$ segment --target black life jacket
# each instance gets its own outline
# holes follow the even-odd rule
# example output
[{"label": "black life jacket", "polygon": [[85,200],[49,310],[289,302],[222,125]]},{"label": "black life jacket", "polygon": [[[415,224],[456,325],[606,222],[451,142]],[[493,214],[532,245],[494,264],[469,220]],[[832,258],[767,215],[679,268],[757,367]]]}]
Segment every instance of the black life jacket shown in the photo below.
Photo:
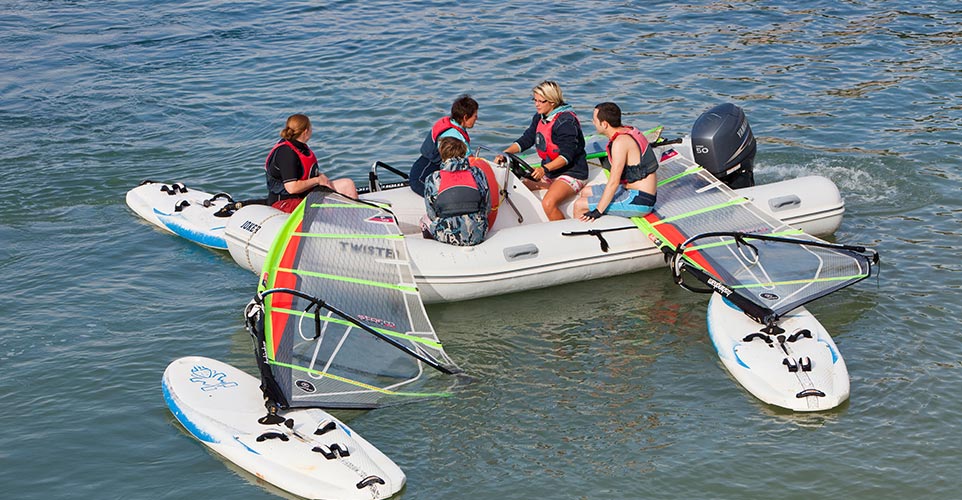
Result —
[{"label": "black life jacket", "polygon": [[481,212],[484,207],[483,198],[471,170],[442,170],[439,173],[438,193],[434,201],[435,211],[438,217],[450,217]]}]

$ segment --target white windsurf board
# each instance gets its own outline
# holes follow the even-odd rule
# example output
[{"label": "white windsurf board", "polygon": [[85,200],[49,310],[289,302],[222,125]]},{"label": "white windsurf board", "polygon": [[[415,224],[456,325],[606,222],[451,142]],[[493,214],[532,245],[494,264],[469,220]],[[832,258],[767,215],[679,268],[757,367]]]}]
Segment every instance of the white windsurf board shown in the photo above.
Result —
[{"label": "white windsurf board", "polygon": [[725,368],[746,390],[765,403],[801,412],[820,411],[834,408],[848,399],[850,388],[849,375],[844,361],[832,338],[815,317],[803,307],[797,308],[781,318],[777,324],[781,332],[764,333],[764,327],[747,316],[735,305],[714,292],[709,303],[707,319],[709,335]]},{"label": "white windsurf board", "polygon": [[405,485],[406,476],[394,462],[341,421],[321,409],[301,409],[279,412],[284,422],[268,425],[259,422],[267,413],[258,379],[230,365],[210,358],[191,356],[174,360],[165,371],[162,385],[165,399],[172,413],[187,431],[213,451],[250,473],[286,491],[306,498],[319,499],[379,499],[391,497]]},{"label": "white windsurf board", "polygon": [[233,202],[229,195],[222,193],[213,194],[188,188],[183,183],[159,183],[145,180],[141,185],[129,191],[126,195],[126,204],[141,218],[164,230],[206,247],[225,250],[227,246],[224,233],[229,213],[222,212],[225,206]]}]

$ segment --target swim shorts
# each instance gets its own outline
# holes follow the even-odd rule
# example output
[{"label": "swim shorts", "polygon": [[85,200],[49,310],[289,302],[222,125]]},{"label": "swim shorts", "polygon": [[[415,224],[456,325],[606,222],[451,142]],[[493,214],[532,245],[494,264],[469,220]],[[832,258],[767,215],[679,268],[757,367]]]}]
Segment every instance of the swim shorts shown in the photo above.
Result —
[{"label": "swim shorts", "polygon": [[[604,213],[610,215],[625,217],[639,217],[644,216],[651,212],[656,201],[656,196],[641,191],[626,189],[623,186],[619,185],[612,201],[609,205]],[[600,201],[605,188],[605,184],[591,185],[591,194],[588,198],[588,206],[589,210],[595,210]]]}]

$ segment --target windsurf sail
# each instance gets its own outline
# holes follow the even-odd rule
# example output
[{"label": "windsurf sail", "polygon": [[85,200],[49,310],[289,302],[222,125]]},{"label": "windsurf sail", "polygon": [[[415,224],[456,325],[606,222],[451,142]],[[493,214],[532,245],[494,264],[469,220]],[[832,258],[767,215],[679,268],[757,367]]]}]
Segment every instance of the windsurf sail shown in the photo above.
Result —
[{"label": "windsurf sail", "polygon": [[[784,314],[802,305],[869,277],[878,261],[878,253],[866,247],[828,243],[787,225],[736,193],[691,159],[674,148],[662,151],[660,162],[657,205],[655,211],[643,218],[631,219],[664,251],[671,256],[670,263],[677,283],[693,291],[716,291],[739,307],[748,315],[762,324],[772,325]],[[685,282],[686,272],[711,288],[695,288]]]},{"label": "windsurf sail", "polygon": [[312,407],[369,409],[425,398],[449,396],[455,379],[441,375],[461,372],[446,354],[426,314],[411,271],[406,246],[393,214],[385,208],[327,191],[314,190],[292,214],[278,234],[266,258],[257,297],[248,311],[248,323],[256,342],[263,383],[268,402],[282,408]]}]

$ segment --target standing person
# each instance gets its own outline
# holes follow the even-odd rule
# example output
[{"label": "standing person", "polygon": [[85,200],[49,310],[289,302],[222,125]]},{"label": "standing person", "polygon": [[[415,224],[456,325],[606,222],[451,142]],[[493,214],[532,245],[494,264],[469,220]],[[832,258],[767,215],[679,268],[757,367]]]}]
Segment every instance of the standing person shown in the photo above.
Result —
[{"label": "standing person", "polygon": [[444,137],[452,137],[465,143],[470,153],[470,140],[467,130],[473,127],[477,120],[479,105],[470,95],[463,94],[452,103],[450,115],[440,119],[435,123],[423,142],[420,149],[420,157],[413,163],[409,176],[410,188],[419,195],[424,196],[424,183],[429,176],[440,169],[441,159],[438,152],[438,141]]},{"label": "standing person", "polygon": [[271,150],[265,163],[268,192],[268,204],[290,214],[310,190],[318,186],[325,186],[344,195],[356,198],[357,192],[353,181],[347,178],[331,179],[319,172],[316,156],[307,145],[312,135],[312,128],[309,118],[303,114],[294,114],[288,117],[285,127],[280,132],[280,139]]},{"label": "standing person", "polygon": [[628,217],[641,217],[651,212],[656,201],[657,177],[655,173],[658,167],[657,159],[647,139],[639,129],[621,124],[621,109],[613,102],[604,102],[596,106],[593,112],[593,123],[598,133],[608,136],[607,155],[610,165],[610,173],[606,185],[595,185],[583,191],[574,206],[574,216],[584,221],[592,221],[606,214]]},{"label": "standing person", "polygon": [[441,242],[459,246],[473,246],[482,242],[488,229],[488,213],[491,207],[488,181],[480,168],[471,165],[466,157],[467,145],[460,140],[446,136],[439,141],[438,148],[442,161],[440,170],[432,173],[425,182],[425,201],[426,215],[421,224],[424,235]]},{"label": "standing person", "polygon": [[[532,100],[537,113],[532,117],[531,123],[519,139],[503,151],[510,153],[519,153],[534,145],[542,161],[541,166],[533,171],[532,176],[537,183],[525,182],[532,189],[548,189],[542,200],[542,207],[549,220],[561,220],[565,218],[559,206],[579,192],[585,185],[588,175],[584,136],[578,119],[571,107],[564,101],[561,89],[556,82],[546,80],[534,87]],[[503,161],[504,157],[499,155],[497,161]]]}]

